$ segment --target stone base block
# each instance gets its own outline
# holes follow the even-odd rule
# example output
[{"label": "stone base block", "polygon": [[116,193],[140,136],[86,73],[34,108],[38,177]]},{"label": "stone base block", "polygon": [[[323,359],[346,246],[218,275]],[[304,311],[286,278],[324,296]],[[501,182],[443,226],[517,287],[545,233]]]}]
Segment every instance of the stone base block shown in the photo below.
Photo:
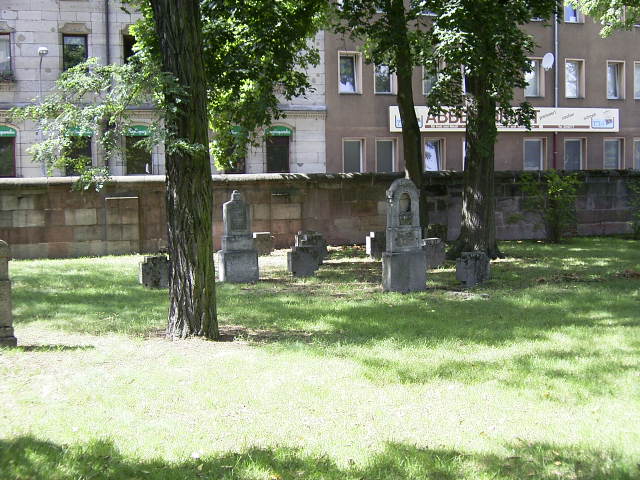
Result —
[{"label": "stone base block", "polygon": [[490,260],[484,252],[463,252],[456,263],[456,279],[462,283],[467,288],[473,287],[482,283],[490,278]]},{"label": "stone base block", "polygon": [[170,260],[164,255],[156,255],[154,256],[145,256],[139,267],[139,283],[149,288],[168,288],[169,284]]},{"label": "stone base block", "polygon": [[444,264],[446,258],[445,245],[443,241],[439,238],[428,238],[423,240],[423,251],[424,251],[428,269],[438,268]]},{"label": "stone base block", "polygon": [[0,327],[0,347],[13,347],[17,346],[17,340],[15,336],[14,337],[14,332],[13,328],[8,326],[3,326],[5,327]]},{"label": "stone base block", "polygon": [[273,252],[274,248],[274,236],[272,236],[270,232],[254,232],[253,235],[254,247],[257,251],[259,256],[269,255]]},{"label": "stone base block", "polygon": [[405,293],[426,290],[427,270],[425,254],[422,250],[417,250],[412,252],[390,253],[385,251],[382,255],[383,277],[382,282],[384,291],[391,291]]},{"label": "stone base block", "polygon": [[366,252],[370,257],[378,260],[382,258],[382,255],[386,248],[386,231],[371,231],[366,237]]},{"label": "stone base block", "polygon": [[315,272],[319,267],[321,260],[321,256],[315,248],[311,247],[293,247],[291,251],[287,253],[287,261],[288,271],[295,277],[304,277],[313,276]]},{"label": "stone base block", "polygon": [[258,254],[256,250],[234,251],[226,251],[222,250],[218,252],[220,268],[220,280],[224,282],[235,283],[252,283],[259,281]]}]

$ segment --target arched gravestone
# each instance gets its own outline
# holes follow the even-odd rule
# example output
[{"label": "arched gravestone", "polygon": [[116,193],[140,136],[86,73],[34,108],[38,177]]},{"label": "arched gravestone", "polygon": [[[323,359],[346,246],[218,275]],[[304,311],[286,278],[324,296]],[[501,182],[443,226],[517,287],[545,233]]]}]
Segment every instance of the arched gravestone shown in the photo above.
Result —
[{"label": "arched gravestone", "polygon": [[8,263],[10,256],[10,249],[6,242],[0,240],[0,347],[7,346],[17,346],[17,341],[14,335],[12,323],[11,283],[8,274]]},{"label": "arched gravestone", "polygon": [[388,203],[387,210],[386,251],[382,254],[383,268],[383,289],[387,291],[408,292],[426,290],[426,261],[422,246],[422,238],[419,217],[419,198],[418,191],[413,182],[407,179],[396,179],[386,193]]},{"label": "arched gravestone", "polygon": [[254,246],[251,228],[251,221],[249,207],[242,198],[240,192],[233,190],[230,201],[223,204],[223,217],[224,233],[222,239],[222,250],[218,252],[220,263],[220,279],[225,282],[238,283],[256,282],[259,278],[258,261],[258,254]]}]

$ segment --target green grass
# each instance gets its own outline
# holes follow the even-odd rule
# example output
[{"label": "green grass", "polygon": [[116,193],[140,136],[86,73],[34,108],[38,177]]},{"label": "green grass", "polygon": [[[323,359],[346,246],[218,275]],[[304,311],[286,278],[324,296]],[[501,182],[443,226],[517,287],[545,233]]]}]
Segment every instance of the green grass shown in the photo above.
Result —
[{"label": "green grass", "polygon": [[640,479],[640,243],[620,238],[577,239],[558,246],[532,242],[502,244],[508,258],[492,264],[492,281],[468,292],[457,287],[452,266],[430,272],[428,292],[404,295],[381,292],[381,263],[368,260],[358,248],[337,250],[311,280],[289,279],[282,254],[261,258],[261,281],[255,285],[218,285],[218,306],[222,330],[237,337],[233,342],[214,343],[196,339],[172,343],[161,336],[168,304],[165,291],[146,290],[137,284],[137,257],[11,262],[15,322],[20,348],[0,351],[0,479],[282,479],[469,479],[579,479],[583,480]]}]

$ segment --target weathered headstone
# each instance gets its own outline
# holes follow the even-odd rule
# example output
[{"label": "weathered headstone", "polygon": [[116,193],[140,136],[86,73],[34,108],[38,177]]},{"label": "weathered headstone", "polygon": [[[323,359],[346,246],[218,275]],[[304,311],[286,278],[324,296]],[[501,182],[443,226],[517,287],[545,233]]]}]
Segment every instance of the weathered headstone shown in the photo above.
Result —
[{"label": "weathered headstone", "polygon": [[456,263],[456,279],[462,283],[466,287],[473,287],[482,283],[490,278],[490,262],[485,252],[474,251],[472,252],[462,252],[460,257]]},{"label": "weathered headstone", "polygon": [[257,251],[260,256],[269,255],[273,252],[274,248],[274,236],[269,232],[253,232],[254,247]]},{"label": "weathered headstone", "polygon": [[371,231],[366,237],[366,252],[369,257],[380,260],[384,251],[386,247],[386,231]]},{"label": "weathered headstone", "polygon": [[169,282],[170,262],[167,256],[162,254],[160,255],[156,255],[144,256],[143,260],[139,265],[139,283],[148,288],[169,288]]},{"label": "weathered headstone", "polygon": [[424,251],[428,269],[438,268],[443,265],[446,258],[445,245],[443,241],[439,238],[428,238],[423,240],[423,249]]},{"label": "weathered headstone", "polygon": [[258,259],[258,254],[255,248],[251,231],[250,209],[238,191],[234,190],[229,201],[223,205],[223,216],[224,234],[222,238],[222,249],[218,253],[220,264],[220,280],[232,283],[242,283],[255,282],[259,280]]},{"label": "weathered headstone", "polygon": [[312,276],[319,267],[320,266],[321,258],[318,252],[314,247],[306,246],[294,246],[290,252],[287,252],[287,263],[288,271],[295,277],[305,277]]},{"label": "weathered headstone", "polygon": [[383,291],[409,292],[426,290],[426,262],[425,255],[422,249],[422,238],[419,217],[419,193],[413,182],[407,179],[396,179],[386,193],[388,205],[387,214],[386,249],[382,256],[383,268]]},{"label": "weathered headstone", "polygon": [[308,247],[316,252],[318,259],[318,263],[322,264],[324,259],[328,254],[327,245],[321,233],[313,231],[300,231],[296,233],[294,247]]},{"label": "weathered headstone", "polygon": [[0,347],[13,347],[17,345],[17,340],[14,334],[12,322],[11,282],[8,273],[8,262],[10,258],[10,249],[6,242],[0,240]]}]

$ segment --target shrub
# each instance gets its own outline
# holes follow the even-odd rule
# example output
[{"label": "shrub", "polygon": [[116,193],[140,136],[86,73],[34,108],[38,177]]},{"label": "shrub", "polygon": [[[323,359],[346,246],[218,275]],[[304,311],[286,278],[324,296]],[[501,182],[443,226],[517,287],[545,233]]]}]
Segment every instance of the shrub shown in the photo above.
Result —
[{"label": "shrub", "polygon": [[631,224],[632,226],[633,235],[635,239],[640,239],[640,179],[634,179],[629,182],[628,187],[630,193],[629,200],[630,205],[631,209],[632,220]]}]

